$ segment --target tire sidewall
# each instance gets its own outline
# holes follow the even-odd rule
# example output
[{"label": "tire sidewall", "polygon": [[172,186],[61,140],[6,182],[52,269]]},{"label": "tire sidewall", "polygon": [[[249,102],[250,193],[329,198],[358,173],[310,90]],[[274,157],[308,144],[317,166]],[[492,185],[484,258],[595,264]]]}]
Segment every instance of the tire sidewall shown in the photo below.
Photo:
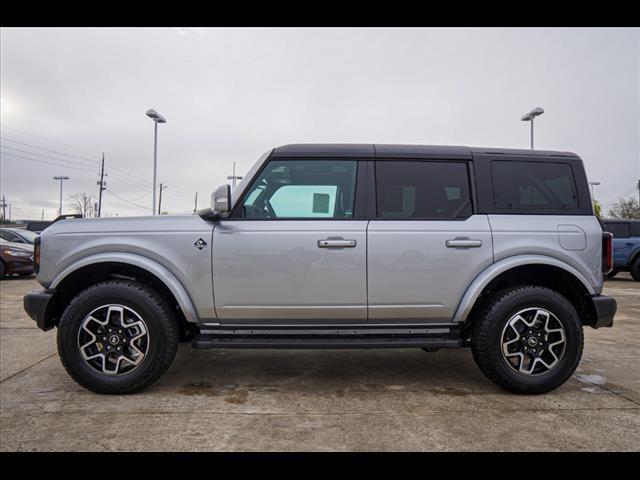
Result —
[{"label": "tire sidewall", "polygon": [[[79,294],[72,302],[63,315],[58,330],[58,347],[60,356],[73,373],[76,380],[87,388],[96,389],[96,384],[102,389],[127,389],[131,386],[146,382],[164,362],[168,352],[169,346],[165,328],[159,318],[157,306],[150,297],[144,295],[136,289],[119,284],[108,284],[90,288]],[[141,364],[131,371],[120,375],[111,375],[100,373],[89,365],[82,356],[78,344],[78,333],[83,321],[90,312],[102,306],[111,304],[120,305],[130,308],[142,318],[146,326],[149,337],[148,350]]]},{"label": "tire sidewall", "polygon": [[[546,289],[538,289],[534,288],[518,293],[504,301],[493,313],[488,331],[488,353],[491,364],[496,370],[499,376],[514,384],[522,390],[529,390],[533,393],[550,390],[564,383],[576,369],[582,355],[583,339],[581,323],[573,306],[563,297]],[[502,354],[502,334],[507,323],[514,315],[528,308],[542,308],[554,314],[563,326],[565,334],[565,349],[558,363],[549,371],[541,374],[533,375],[522,374],[513,369]]]}]

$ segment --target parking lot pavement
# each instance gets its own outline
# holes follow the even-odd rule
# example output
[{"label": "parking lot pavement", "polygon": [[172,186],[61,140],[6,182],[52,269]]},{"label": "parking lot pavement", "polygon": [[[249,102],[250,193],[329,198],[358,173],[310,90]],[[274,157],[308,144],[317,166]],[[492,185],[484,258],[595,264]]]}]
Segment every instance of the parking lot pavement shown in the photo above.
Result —
[{"label": "parking lot pavement", "polygon": [[379,350],[195,350],[183,343],[171,368],[157,383],[143,393],[127,396],[98,396],[76,385],[65,372],[56,354],[55,330],[42,333],[22,310],[22,295],[37,286],[33,278],[0,281],[0,451],[47,450],[117,451],[126,450],[193,450],[226,451],[251,450],[324,451],[435,450],[636,450],[640,449],[640,284],[624,274],[605,283],[605,293],[618,299],[618,312],[614,329],[586,330],[584,358],[572,379],[555,391],[542,396],[520,396],[506,393],[484,378],[477,368],[468,349],[449,350],[427,353],[417,349]]}]

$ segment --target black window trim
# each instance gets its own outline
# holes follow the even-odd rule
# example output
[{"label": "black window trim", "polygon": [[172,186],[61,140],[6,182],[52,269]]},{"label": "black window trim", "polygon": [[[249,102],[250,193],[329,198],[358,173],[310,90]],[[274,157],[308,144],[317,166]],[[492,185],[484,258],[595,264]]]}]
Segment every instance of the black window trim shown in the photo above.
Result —
[{"label": "black window trim", "polygon": [[370,220],[383,221],[460,221],[465,221],[477,213],[477,206],[475,178],[472,159],[451,158],[421,157],[399,157],[377,157],[373,163],[382,162],[426,162],[449,163],[462,163],[466,165],[468,187],[469,189],[469,200],[471,204],[471,212],[467,217],[445,218],[441,217],[399,218],[386,218],[378,215],[377,188],[377,169],[373,167],[373,182],[370,187],[373,194],[373,215]]},{"label": "black window trim", "polygon": [[[300,156],[283,157],[270,155],[264,162],[247,185],[229,215],[220,219],[226,221],[328,221],[343,221],[370,220],[370,212],[369,203],[367,199],[370,188],[369,183],[369,171],[371,168],[369,158],[333,156],[331,157],[312,157]],[[270,162],[275,161],[279,162],[294,161],[302,161],[345,161],[356,162],[356,180],[354,198],[354,212],[352,217],[348,218],[318,217],[298,217],[276,218],[246,218],[241,216],[242,214],[241,206],[248,195],[255,180],[259,177]]]}]

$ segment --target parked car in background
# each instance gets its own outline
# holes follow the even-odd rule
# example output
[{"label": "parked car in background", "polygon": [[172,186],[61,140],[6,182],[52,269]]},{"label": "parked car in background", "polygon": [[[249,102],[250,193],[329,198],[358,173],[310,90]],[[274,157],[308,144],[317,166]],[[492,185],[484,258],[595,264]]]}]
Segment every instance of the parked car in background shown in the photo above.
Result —
[{"label": "parked car in background", "polygon": [[38,235],[38,233],[21,228],[14,228],[0,227],[0,238],[8,242],[16,243],[21,244],[27,244],[33,246],[35,239]]},{"label": "parked car in background", "polygon": [[26,230],[32,231],[35,233],[40,233],[46,228],[54,222],[50,221],[27,221],[26,220],[25,225]]},{"label": "parked car in background", "polygon": [[636,281],[640,281],[640,220],[617,220],[605,220],[603,223],[604,230],[613,234],[613,270],[607,275],[610,279],[622,271],[628,271]]},{"label": "parked car in background", "polygon": [[9,275],[17,274],[21,276],[25,276],[33,274],[34,270],[34,246],[23,243],[8,242],[0,238],[0,280]]}]

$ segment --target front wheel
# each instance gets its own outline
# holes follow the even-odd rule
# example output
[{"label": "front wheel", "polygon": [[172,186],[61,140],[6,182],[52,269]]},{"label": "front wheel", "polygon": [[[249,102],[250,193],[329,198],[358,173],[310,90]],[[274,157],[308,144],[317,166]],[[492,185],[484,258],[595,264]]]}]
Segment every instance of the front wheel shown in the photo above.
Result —
[{"label": "front wheel", "polygon": [[581,358],[583,349],[583,338],[582,325],[575,309],[567,299],[555,291],[540,286],[526,286],[502,290],[486,303],[474,327],[471,345],[474,358],[481,371],[496,384],[514,393],[540,394],[553,390],[568,380],[575,370]]},{"label": "front wheel", "polygon": [[97,393],[124,394],[140,391],[154,382],[167,370],[176,354],[179,334],[176,320],[169,305],[155,290],[139,282],[120,280],[111,280],[90,287],[78,294],[70,303],[62,315],[58,329],[57,339],[59,355],[66,370],[78,384]]}]

